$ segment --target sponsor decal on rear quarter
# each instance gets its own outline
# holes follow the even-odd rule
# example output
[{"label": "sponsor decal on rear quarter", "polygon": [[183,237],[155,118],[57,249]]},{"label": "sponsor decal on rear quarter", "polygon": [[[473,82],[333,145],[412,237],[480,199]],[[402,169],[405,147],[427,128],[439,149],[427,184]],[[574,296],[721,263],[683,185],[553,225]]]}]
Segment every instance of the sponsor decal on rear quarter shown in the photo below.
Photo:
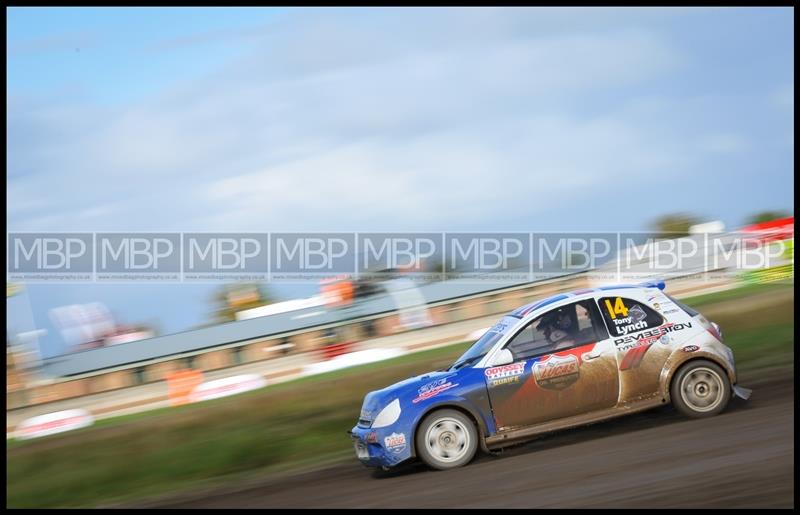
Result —
[{"label": "sponsor decal on rear quarter", "polygon": [[673,332],[693,327],[691,322],[674,324],[669,323],[651,330],[642,332],[638,334],[615,339],[614,342],[619,351],[625,351],[645,344],[652,343],[664,335]]}]

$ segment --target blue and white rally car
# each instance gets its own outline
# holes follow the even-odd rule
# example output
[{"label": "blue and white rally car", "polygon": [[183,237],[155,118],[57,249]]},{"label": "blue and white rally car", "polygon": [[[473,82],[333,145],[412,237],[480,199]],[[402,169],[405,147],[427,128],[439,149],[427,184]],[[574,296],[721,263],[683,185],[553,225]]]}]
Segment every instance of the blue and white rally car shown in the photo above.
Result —
[{"label": "blue and white rally car", "polygon": [[366,394],[357,425],[350,431],[358,459],[367,466],[389,468],[416,457],[437,470],[462,466],[471,460],[479,447],[486,452],[544,433],[644,410],[670,402],[682,413],[691,417],[707,417],[723,412],[733,393],[747,399],[751,391],[738,387],[733,351],[723,343],[720,327],[664,292],[664,282],[596,288],[561,294],[523,306],[501,319],[447,369],[424,374]]}]

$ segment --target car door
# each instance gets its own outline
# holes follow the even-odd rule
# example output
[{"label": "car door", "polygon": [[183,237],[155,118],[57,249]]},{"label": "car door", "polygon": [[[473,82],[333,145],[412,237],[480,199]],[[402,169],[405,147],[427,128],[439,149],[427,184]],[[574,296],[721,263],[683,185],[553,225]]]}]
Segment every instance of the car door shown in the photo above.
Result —
[{"label": "car door", "polygon": [[[619,379],[614,346],[610,340],[594,300],[590,298],[554,308],[534,319],[515,334],[504,347],[510,350],[514,359],[511,364],[486,368],[484,372],[495,422],[499,431],[509,430],[611,407],[617,404],[619,392]],[[561,324],[568,338],[553,333],[553,325]]]},{"label": "car door", "polygon": [[692,324],[675,324],[666,322],[662,315],[642,301],[628,296],[611,295],[598,298],[599,309],[605,321],[612,341],[614,345],[620,372],[620,403],[634,402],[660,395],[660,375],[665,363],[672,351],[671,341],[687,328],[691,328]]}]

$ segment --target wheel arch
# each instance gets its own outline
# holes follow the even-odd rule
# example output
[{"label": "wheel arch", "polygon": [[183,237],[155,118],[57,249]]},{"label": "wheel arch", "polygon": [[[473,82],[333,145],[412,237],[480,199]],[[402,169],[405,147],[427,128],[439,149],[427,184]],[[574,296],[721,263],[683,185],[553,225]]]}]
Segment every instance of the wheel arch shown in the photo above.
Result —
[{"label": "wheel arch", "polygon": [[714,354],[707,352],[697,352],[686,356],[686,358],[665,367],[662,371],[660,389],[661,387],[662,396],[667,402],[671,402],[671,390],[672,382],[677,372],[692,362],[699,361],[709,361],[719,366],[727,375],[732,389],[736,379],[735,373],[724,359]]},{"label": "wheel arch", "polygon": [[430,406],[423,412],[418,417],[413,426],[413,434],[411,448],[411,457],[417,457],[417,451],[416,447],[417,433],[423,420],[433,412],[445,409],[450,409],[461,412],[474,424],[478,432],[478,439],[481,450],[487,453],[489,452],[486,442],[487,429],[485,423],[480,415],[471,407],[462,403],[450,401],[444,401]]}]

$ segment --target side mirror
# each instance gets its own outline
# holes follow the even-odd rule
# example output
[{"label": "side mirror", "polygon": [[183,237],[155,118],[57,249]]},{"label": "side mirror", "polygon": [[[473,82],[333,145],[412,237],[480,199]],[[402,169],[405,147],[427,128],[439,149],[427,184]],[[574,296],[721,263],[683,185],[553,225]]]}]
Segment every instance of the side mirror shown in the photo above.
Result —
[{"label": "side mirror", "polygon": [[491,366],[499,366],[513,363],[514,360],[513,355],[509,349],[506,348],[501,350],[494,360]]}]

